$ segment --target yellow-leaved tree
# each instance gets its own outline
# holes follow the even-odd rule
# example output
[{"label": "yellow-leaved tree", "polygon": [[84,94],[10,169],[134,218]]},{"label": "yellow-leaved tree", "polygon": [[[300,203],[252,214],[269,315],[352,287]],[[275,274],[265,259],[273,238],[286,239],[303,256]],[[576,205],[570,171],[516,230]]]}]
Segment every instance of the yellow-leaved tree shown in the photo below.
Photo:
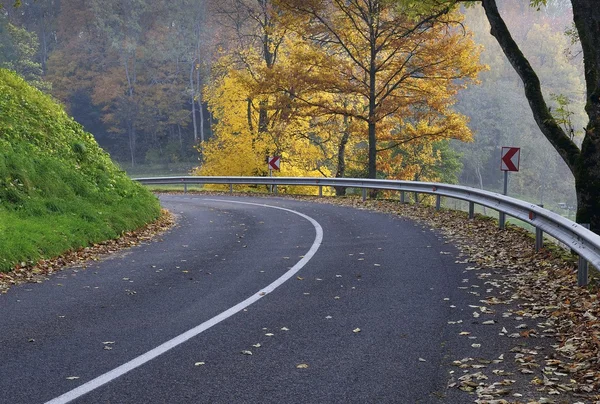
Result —
[{"label": "yellow-leaved tree", "polygon": [[[217,122],[214,129],[215,137],[202,148],[203,164],[196,172],[203,175],[267,175],[266,156],[282,155],[282,176],[330,176],[343,177],[348,174],[379,178],[439,180],[441,170],[431,169],[443,165],[443,143],[450,139],[469,141],[472,136],[465,117],[452,110],[456,93],[470,83],[484,67],[478,63],[479,50],[462,27],[460,14],[441,14],[422,16],[405,16],[390,1],[380,0],[261,0],[257,1],[229,0],[237,6],[222,13],[235,22],[233,32],[238,39],[238,46],[226,48],[214,71],[213,80],[206,88],[206,99]],[[241,9],[247,18],[240,17]]]},{"label": "yellow-leaved tree", "polygon": [[279,0],[282,7],[297,16],[294,30],[321,53],[311,58],[300,56],[302,60],[312,59],[314,63],[304,63],[309,82],[323,93],[333,94],[336,98],[312,97],[304,100],[307,104],[331,113],[353,118],[362,125],[361,140],[367,144],[362,150],[366,155],[366,175],[370,178],[384,177],[391,178],[414,179],[413,175],[424,170],[405,166],[406,156],[419,149],[424,155],[420,160],[422,164],[434,164],[439,157],[432,146],[424,148],[425,144],[450,139],[469,141],[472,137],[465,117],[452,110],[457,91],[476,80],[477,74],[485,67],[478,63],[480,51],[461,24],[462,16],[457,13],[407,14],[392,2],[385,0]]}]

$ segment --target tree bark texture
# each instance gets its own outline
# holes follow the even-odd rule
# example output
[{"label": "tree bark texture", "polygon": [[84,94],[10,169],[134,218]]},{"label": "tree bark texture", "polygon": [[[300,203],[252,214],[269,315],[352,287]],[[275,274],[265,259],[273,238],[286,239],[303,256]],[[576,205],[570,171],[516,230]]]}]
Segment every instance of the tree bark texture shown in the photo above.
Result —
[{"label": "tree bark texture", "polygon": [[586,112],[589,118],[581,151],[575,170],[576,188],[578,207],[576,220],[581,223],[589,223],[593,232],[600,233],[600,41],[600,4],[595,0],[572,0],[574,22],[582,45],[586,86],[587,91]]}]

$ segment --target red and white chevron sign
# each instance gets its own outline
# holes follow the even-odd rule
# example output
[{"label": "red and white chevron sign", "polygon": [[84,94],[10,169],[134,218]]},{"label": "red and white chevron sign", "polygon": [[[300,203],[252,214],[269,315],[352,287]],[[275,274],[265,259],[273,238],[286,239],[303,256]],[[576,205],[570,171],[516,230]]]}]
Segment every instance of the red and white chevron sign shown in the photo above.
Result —
[{"label": "red and white chevron sign", "polygon": [[501,160],[501,171],[519,171],[520,155],[520,148],[514,147],[502,147]]},{"label": "red and white chevron sign", "polygon": [[268,159],[267,164],[268,162],[268,168],[271,170],[280,170],[280,166],[281,158],[280,156],[269,156]]}]

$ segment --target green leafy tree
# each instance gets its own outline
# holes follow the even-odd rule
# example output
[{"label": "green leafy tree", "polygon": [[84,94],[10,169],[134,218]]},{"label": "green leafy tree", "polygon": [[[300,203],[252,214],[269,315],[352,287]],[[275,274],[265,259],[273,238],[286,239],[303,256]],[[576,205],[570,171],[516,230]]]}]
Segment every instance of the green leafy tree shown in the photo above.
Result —
[{"label": "green leafy tree", "polygon": [[0,67],[13,71],[20,75],[31,84],[41,90],[48,91],[50,88],[50,84],[42,79],[42,65],[34,60],[38,47],[37,36],[33,33],[29,32],[10,23],[4,16],[0,15]]}]

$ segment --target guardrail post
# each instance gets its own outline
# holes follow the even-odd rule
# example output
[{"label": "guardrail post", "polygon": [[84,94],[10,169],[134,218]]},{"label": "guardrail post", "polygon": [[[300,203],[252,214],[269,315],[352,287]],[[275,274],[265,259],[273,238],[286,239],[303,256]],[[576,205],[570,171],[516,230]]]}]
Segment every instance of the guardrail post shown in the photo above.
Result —
[{"label": "guardrail post", "polygon": [[474,219],[475,213],[475,206],[474,202],[469,201],[469,219]]},{"label": "guardrail post", "polygon": [[[588,282],[588,263],[586,259],[580,255],[579,257],[578,268],[578,286],[583,287],[583,286],[587,286]],[[590,227],[590,224],[579,224],[582,226],[587,229],[591,228]]]},{"label": "guardrail post", "polygon": [[276,183],[273,187],[274,193],[276,195],[278,194],[278,190],[277,185]]},{"label": "guardrail post", "polygon": [[367,190],[366,188],[362,188],[362,201],[365,202],[367,198]]},{"label": "guardrail post", "polygon": [[229,190],[230,194],[233,194],[233,184],[229,184]]},{"label": "guardrail post", "polygon": [[441,197],[440,195],[436,195],[436,209],[438,212],[441,208]]},{"label": "guardrail post", "polygon": [[187,193],[187,183],[184,183],[184,194]]},{"label": "guardrail post", "polygon": [[400,202],[401,204],[405,204],[406,203],[405,196],[405,191],[400,191]]},{"label": "guardrail post", "polygon": [[499,212],[499,229],[504,231],[505,227],[506,216],[504,212]]},{"label": "guardrail post", "polygon": [[322,185],[319,185],[319,197],[322,197]]},{"label": "guardrail post", "polygon": [[419,204],[418,195],[417,191],[416,193],[415,191],[414,194],[415,204]]},{"label": "guardrail post", "polygon": [[535,247],[535,251],[538,252],[543,248],[543,230],[541,229],[536,227],[535,232],[536,232]]},{"label": "guardrail post", "polygon": [[[543,230],[537,227],[536,226],[535,232],[536,236],[535,243],[535,251],[538,252],[543,248]],[[543,204],[538,205],[542,208],[544,207]]]}]

